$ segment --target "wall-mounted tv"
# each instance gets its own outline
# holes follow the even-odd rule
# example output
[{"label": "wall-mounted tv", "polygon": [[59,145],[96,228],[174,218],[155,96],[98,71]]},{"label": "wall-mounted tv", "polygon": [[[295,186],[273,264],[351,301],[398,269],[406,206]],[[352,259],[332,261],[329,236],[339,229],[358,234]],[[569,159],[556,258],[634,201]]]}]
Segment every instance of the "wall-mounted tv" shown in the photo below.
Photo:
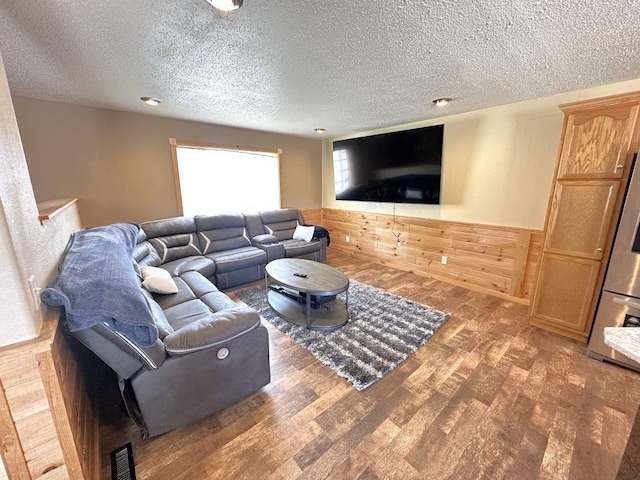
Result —
[{"label": "wall-mounted tv", "polygon": [[336,200],[349,200],[382,202],[439,204],[444,124],[422,128],[400,131],[333,142],[333,153],[335,190]]}]

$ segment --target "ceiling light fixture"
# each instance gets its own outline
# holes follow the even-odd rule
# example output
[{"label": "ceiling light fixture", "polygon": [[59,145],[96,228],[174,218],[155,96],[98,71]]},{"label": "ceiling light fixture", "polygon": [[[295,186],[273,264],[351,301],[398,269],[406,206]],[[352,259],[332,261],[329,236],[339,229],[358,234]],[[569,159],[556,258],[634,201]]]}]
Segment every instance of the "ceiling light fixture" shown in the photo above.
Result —
[{"label": "ceiling light fixture", "polygon": [[439,98],[432,101],[436,106],[441,107],[448,105],[451,101],[453,99],[444,97],[443,98]]},{"label": "ceiling light fixture", "polygon": [[314,131],[319,134],[322,133],[323,133],[327,130],[324,128],[318,127],[320,128],[315,128]]},{"label": "ceiling light fixture", "polygon": [[204,0],[208,3],[217,9],[224,12],[228,12],[236,10],[240,8],[243,4],[243,0]]},{"label": "ceiling light fixture", "polygon": [[152,106],[156,106],[162,102],[158,99],[154,97],[143,96],[145,97],[141,97],[141,100],[147,104]]}]

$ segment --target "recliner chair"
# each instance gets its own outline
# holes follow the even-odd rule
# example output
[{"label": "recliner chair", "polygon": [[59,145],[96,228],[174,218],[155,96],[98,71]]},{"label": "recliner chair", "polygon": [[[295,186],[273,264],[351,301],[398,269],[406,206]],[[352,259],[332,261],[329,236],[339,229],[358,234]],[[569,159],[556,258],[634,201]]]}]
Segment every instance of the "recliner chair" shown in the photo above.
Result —
[{"label": "recliner chair", "polygon": [[180,289],[179,293],[164,298],[164,309],[147,293],[158,328],[159,338],[153,346],[146,348],[138,346],[119,333],[102,324],[72,334],[116,372],[128,412],[141,429],[143,437],[158,435],[193,422],[228,407],[249,396],[270,382],[268,334],[256,311],[238,305],[197,272],[185,272],[176,282]]}]

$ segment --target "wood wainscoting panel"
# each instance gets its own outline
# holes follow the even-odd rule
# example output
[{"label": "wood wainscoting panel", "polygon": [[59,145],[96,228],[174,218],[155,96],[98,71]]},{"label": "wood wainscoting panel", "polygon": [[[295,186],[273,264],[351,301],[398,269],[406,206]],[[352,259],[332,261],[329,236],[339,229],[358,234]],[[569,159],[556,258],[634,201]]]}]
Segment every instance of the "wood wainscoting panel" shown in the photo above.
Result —
[{"label": "wood wainscoting panel", "polygon": [[[528,304],[531,298],[542,242],[542,232],[536,230],[409,217],[331,209],[321,209],[322,224],[331,234],[331,248],[350,254],[363,256],[389,266],[458,285],[524,304]],[[442,263],[442,256],[447,256],[447,264]]]},{"label": "wood wainscoting panel", "polygon": [[37,339],[0,348],[0,420],[11,428],[1,430],[10,434],[3,438],[3,453],[9,478],[31,479],[50,478],[94,479],[100,477],[99,425],[96,398],[86,387],[85,379],[95,364],[95,358],[82,358],[77,355],[65,334],[58,328],[57,309],[49,309],[41,334]]},{"label": "wood wainscoting panel", "polygon": [[96,407],[97,403],[91,399],[97,396],[90,390],[92,383],[87,381],[87,377],[95,377],[95,361],[86,350],[79,347],[74,339],[58,328],[50,350],[37,355],[43,381],[67,468],[74,478],[97,478],[100,469],[99,442],[99,417]]},{"label": "wood wainscoting panel", "polygon": [[[4,466],[5,470],[12,474],[15,478],[24,479],[30,478],[29,470],[23,452],[23,448],[21,444],[5,393],[2,383],[0,381],[0,431],[2,436],[0,445],[2,449],[1,453],[4,461],[0,467]],[[6,471],[0,477],[1,478],[7,478]]]},{"label": "wood wainscoting panel", "polygon": [[307,208],[305,209],[300,209],[300,213],[301,212],[307,225],[322,225],[322,208]]}]

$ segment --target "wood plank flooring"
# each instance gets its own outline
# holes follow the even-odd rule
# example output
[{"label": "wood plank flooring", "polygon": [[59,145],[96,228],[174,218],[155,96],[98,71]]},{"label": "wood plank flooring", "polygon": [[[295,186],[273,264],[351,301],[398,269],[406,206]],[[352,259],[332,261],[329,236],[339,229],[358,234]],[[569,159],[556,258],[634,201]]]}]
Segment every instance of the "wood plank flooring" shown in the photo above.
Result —
[{"label": "wood plank flooring", "polygon": [[370,262],[330,250],[328,262],[356,280],[451,313],[451,317],[419,351],[371,387],[359,393],[315,358],[267,323],[270,332],[272,382],[251,398],[195,424],[144,442],[114,400],[104,405],[101,425],[104,478],[110,478],[108,452],[132,440],[138,479],[447,479],[614,479],[640,402],[640,374],[588,358],[583,345],[527,325],[527,307]]}]

